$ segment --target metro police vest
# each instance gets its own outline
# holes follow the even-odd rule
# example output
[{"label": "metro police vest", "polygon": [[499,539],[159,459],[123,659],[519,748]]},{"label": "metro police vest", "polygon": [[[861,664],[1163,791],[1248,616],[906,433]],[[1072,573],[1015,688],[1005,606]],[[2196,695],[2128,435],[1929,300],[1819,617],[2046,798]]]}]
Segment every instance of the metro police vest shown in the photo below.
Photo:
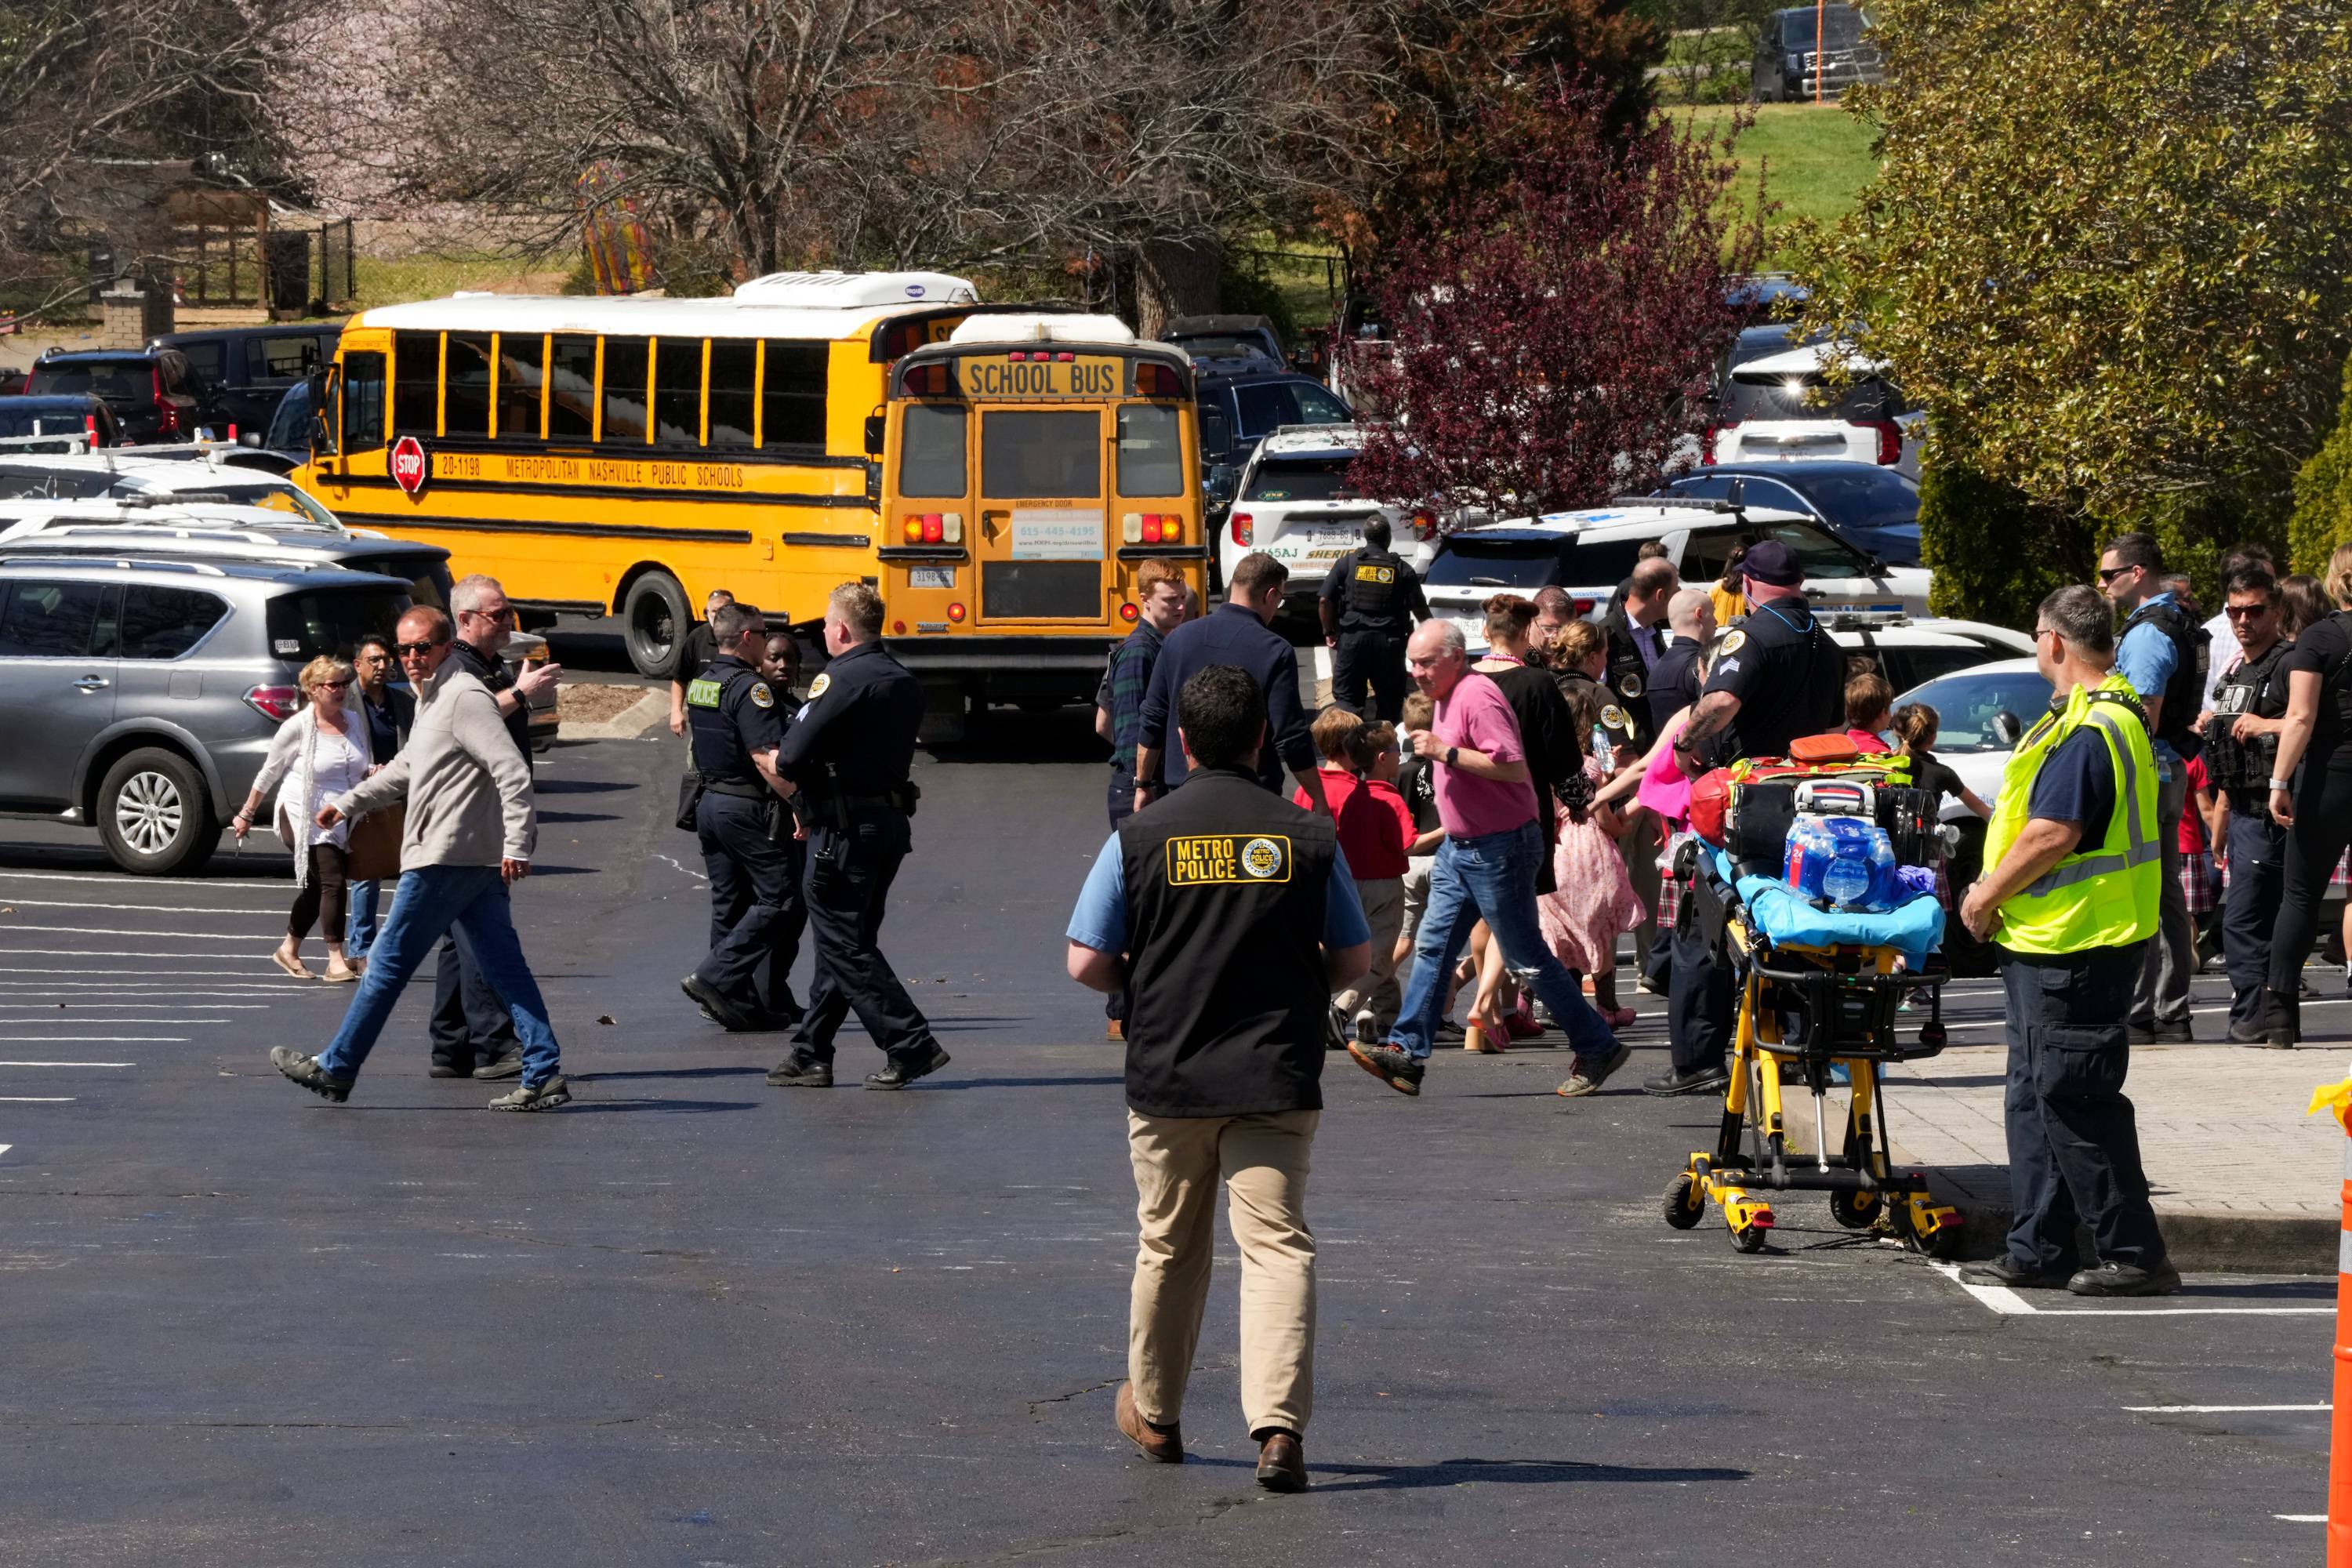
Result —
[{"label": "metro police vest", "polygon": [[2156,931],[2161,887],[2161,836],[2176,827],[2158,819],[2157,805],[2158,772],[2145,722],[2128,680],[2112,674],[2095,689],[2077,686],[2060,712],[2043,717],[2017,745],[2004,772],[2001,789],[1986,837],[1981,864],[1989,870],[1997,866],[2025,827],[2034,779],[2055,745],[2086,723],[2100,731],[2116,773],[2117,804],[2107,824],[2083,824],[2084,837],[2060,864],[1999,906],[2001,923],[1992,939],[2006,949],[2028,954],[2063,954],[2140,942]]},{"label": "metro police vest", "polygon": [[1391,552],[1367,547],[1357,552],[1345,595],[1348,608],[1369,617],[1381,618],[1392,616],[1401,598],[1401,559]]},{"label": "metro police vest", "polygon": [[1213,1117],[1319,1109],[1328,1002],[1320,944],[1328,887],[1338,852],[1332,823],[1270,795],[1252,774],[1213,768],[1191,773],[1183,786],[1126,820],[1118,830],[1128,917],[1129,1015],[1125,1027],[1127,1099],[1132,1110],[1148,1116]]}]

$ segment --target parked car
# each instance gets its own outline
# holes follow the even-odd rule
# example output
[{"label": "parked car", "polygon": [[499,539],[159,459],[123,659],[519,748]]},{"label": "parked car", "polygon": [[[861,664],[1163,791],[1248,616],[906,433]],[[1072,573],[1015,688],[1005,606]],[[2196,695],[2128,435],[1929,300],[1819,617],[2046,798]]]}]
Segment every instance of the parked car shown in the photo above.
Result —
[{"label": "parked car", "polygon": [[[1955,770],[1964,784],[1989,805],[1998,805],[2003,775],[2017,739],[2046,712],[2054,689],[2031,657],[1990,663],[1948,674],[1901,693],[1895,703],[1923,702],[1936,709],[1941,725],[1934,754]],[[1942,819],[1958,830],[1958,842],[1948,863],[1948,879],[1956,900],[1980,874],[1985,825],[1954,800],[1945,803]],[[1947,950],[1956,973],[1980,974],[1992,972],[1990,952],[1953,921],[1948,925]]]},{"label": "parked car", "polygon": [[1675,477],[1655,494],[1718,500],[1731,500],[1736,484],[1744,504],[1810,515],[1848,543],[1890,565],[1921,565],[1917,484],[1896,469],[1843,460],[1715,465]]},{"label": "parked car", "polygon": [[[401,580],[413,604],[446,610],[452,584],[446,548],[333,525],[326,530],[297,518],[260,509],[197,502],[125,506],[102,500],[58,507],[45,514],[38,527],[14,526],[0,535],[0,559],[175,559],[215,564],[268,564],[304,570],[335,570]],[[528,731],[534,750],[544,752],[561,736],[557,691],[548,686],[530,699]],[[502,657],[519,671],[549,659],[549,644],[541,633],[513,632]]]},{"label": "parked car", "polygon": [[0,367],[0,396],[20,395],[24,392],[29,373],[22,369]]},{"label": "parked car", "polygon": [[97,453],[84,455],[15,456],[0,449],[0,537],[14,520],[26,516],[31,503],[63,500],[173,497],[267,510],[334,531],[343,526],[327,507],[281,476],[236,463],[237,448],[189,448],[185,457]]},{"label": "parked car", "polygon": [[1427,572],[1427,594],[1433,612],[1452,617],[1476,647],[1484,641],[1482,603],[1496,593],[1508,591],[1530,596],[1540,587],[1558,584],[1570,594],[1580,616],[1598,616],[1622,582],[1631,575],[1642,543],[1661,541],[1688,584],[1700,586],[1720,576],[1733,550],[1770,536],[1795,549],[1806,571],[1805,595],[1820,610],[1926,612],[1930,575],[1922,569],[1878,566],[1807,516],[1758,508],[1737,513],[1723,503],[1652,498],[1607,508],[1551,514],[1455,531],[1442,539]]},{"label": "parked car", "polygon": [[121,420],[123,438],[133,444],[188,440],[196,433],[203,411],[200,390],[184,356],[171,349],[146,351],[52,351],[38,357],[29,374],[27,392],[31,395],[91,395],[104,399]]},{"label": "parked car", "polygon": [[1215,361],[1196,367],[1196,399],[1204,497],[1213,519],[1220,518],[1236,492],[1241,470],[1259,441],[1273,430],[1292,426],[1334,426],[1352,423],[1353,416],[1346,404],[1318,382],[1277,370],[1253,354],[1238,369],[1225,370]]},{"label": "parked car", "polygon": [[1269,361],[1276,371],[1291,370],[1291,363],[1270,320],[1263,315],[1216,314],[1171,317],[1162,325],[1156,340],[1184,349],[1197,363],[1236,355],[1248,355]]},{"label": "parked car", "polygon": [[110,447],[121,444],[123,434],[120,418],[102,397],[85,394],[68,395],[0,395],[0,442],[8,443],[0,449],[10,452],[66,452],[82,447]]},{"label": "parked car", "polygon": [[1859,10],[1846,4],[1781,9],[1771,14],[1759,36],[1752,62],[1751,90],[1756,102],[1810,101],[1816,97],[1817,79],[1821,96],[1834,96],[1852,87],[1883,80],[1883,59],[1877,48],[1863,38],[1867,21]]},{"label": "parked car", "polygon": [[1711,463],[1833,459],[1876,463],[1916,478],[1924,416],[1910,406],[1885,376],[1883,363],[1856,355],[1848,362],[1852,375],[1843,387],[1832,387],[1827,368],[1832,356],[1851,352],[1828,342],[1811,342],[1738,364],[1724,377],[1706,437],[1704,461]]},{"label": "parked car", "polygon": [[0,815],[59,819],[94,827],[114,864],[137,875],[197,870],[217,847],[222,826],[251,787],[278,725],[301,703],[296,675],[310,657],[349,648],[362,633],[390,627],[411,603],[404,581],[336,568],[120,555],[106,559],[12,557],[0,561],[0,705],[10,716],[10,744],[0,750]]},{"label": "parked car", "polygon": [[1433,552],[1436,527],[1430,515],[1400,504],[1364,498],[1348,484],[1347,473],[1364,440],[1363,427],[1354,425],[1282,427],[1265,436],[1244,465],[1233,506],[1217,536],[1217,553],[1213,568],[1213,591],[1220,591],[1241,557],[1256,551],[1271,554],[1290,569],[1287,601],[1294,608],[1315,597],[1333,562],[1362,543],[1364,524],[1378,516],[1391,526],[1391,548],[1409,561]]},{"label": "parked car", "polygon": [[1869,658],[1895,691],[1906,691],[1959,671],[1989,667],[2032,655],[2032,639],[2026,634],[1980,622],[1883,612],[1842,612],[1824,616],[1832,636],[1855,657]]},{"label": "parked car", "polygon": [[286,391],[333,359],[341,330],[341,322],[214,329],[172,333],[152,341],[150,350],[173,350],[183,355],[196,383],[203,407],[201,423],[220,426],[224,437],[233,425],[238,435],[265,432]]}]

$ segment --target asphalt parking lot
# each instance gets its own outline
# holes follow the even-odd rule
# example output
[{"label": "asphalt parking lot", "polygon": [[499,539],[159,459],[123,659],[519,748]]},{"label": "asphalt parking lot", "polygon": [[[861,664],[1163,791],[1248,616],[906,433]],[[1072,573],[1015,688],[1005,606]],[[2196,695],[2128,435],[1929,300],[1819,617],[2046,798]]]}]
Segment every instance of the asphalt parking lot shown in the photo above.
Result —
[{"label": "asphalt parking lot", "polygon": [[1855,1241],[1801,1200],[1761,1257],[1736,1256],[1717,1226],[1667,1231],[1657,1194],[1713,1125],[1713,1107],[1631,1092],[1664,1048],[1648,998],[1625,1086],[1587,1101],[1558,1100],[1561,1051],[1439,1060],[1418,1102],[1334,1067],[1309,1206],[1322,1247],[1318,1395],[1305,1498],[1257,1493],[1234,1398],[1232,1258],[1223,1259],[1185,1426],[1194,1463],[1149,1468],[1110,1430],[1133,1244],[1116,1047],[1103,1045],[1097,1000],[1062,978],[1061,924],[1099,834],[1100,774],[1080,720],[1009,718],[976,744],[922,763],[925,800],[885,942],[957,1059],[908,1094],[771,1090],[760,1080],[780,1041],[719,1034],[676,992],[706,921],[693,845],[666,821],[677,747],[667,736],[561,747],[543,762],[541,860],[517,905],[580,1098],[560,1115],[488,1116],[489,1087],[426,1079],[420,996],[406,1000],[347,1106],[326,1106],[273,1074],[267,1047],[322,1042],[349,992],[280,977],[267,960],[292,891],[283,852],[224,856],[199,879],[124,879],[72,831],[8,824],[0,857],[0,1406],[10,1505],[0,1510],[0,1560],[11,1563],[1690,1563],[1734,1558],[2210,1565],[2311,1562],[2324,1507],[2334,1281],[2201,1277],[2179,1299],[2105,1306],[1964,1289],[1923,1259]]}]

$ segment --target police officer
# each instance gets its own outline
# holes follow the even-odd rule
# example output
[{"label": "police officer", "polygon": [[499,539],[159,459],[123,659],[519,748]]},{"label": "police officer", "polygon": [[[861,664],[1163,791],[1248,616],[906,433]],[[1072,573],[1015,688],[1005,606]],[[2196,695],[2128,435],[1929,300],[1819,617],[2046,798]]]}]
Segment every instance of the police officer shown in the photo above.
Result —
[{"label": "police officer", "polygon": [[2205,739],[2205,758],[2213,787],[2224,794],[2230,806],[2224,858],[2229,878],[2222,917],[2222,942],[2232,994],[2228,1038],[2241,1044],[2265,1043],[2267,1036],[2266,989],[2273,930],[2283,896],[2286,831],[2267,814],[2268,781],[2273,775],[2278,736],[2287,707],[2287,677],[2280,666],[2293,646],[2281,636],[2280,599],[2275,578],[2259,565],[2233,572],[2225,584],[2225,615],[2243,658],[2216,686]]},{"label": "police officer", "polygon": [[2280,913],[2272,935],[2269,1044],[2285,1047],[2299,1043],[2300,983],[2334,868],[2352,838],[2352,544],[2342,544],[2331,553],[2323,580],[2337,611],[2302,628],[2281,668],[2287,684],[2287,711],[2280,732],[2267,802],[2271,816],[2289,829]]},{"label": "police officer", "polygon": [[1333,696],[1335,702],[1370,719],[1376,714],[1365,707],[1368,683],[1372,691],[1377,719],[1393,723],[1399,717],[1407,689],[1403,648],[1414,625],[1430,615],[1422,583],[1413,569],[1390,550],[1391,532],[1388,521],[1376,516],[1364,525],[1365,546],[1342,556],[1334,563],[1320,590],[1319,613],[1327,644],[1333,651]]},{"label": "police officer", "polygon": [[1608,658],[1603,678],[1611,691],[1611,701],[1630,716],[1633,725],[1635,750],[1645,752],[1656,736],[1646,698],[1654,679],[1654,669],[1667,651],[1672,637],[1666,629],[1671,602],[1681,588],[1677,570],[1669,560],[1654,558],[1639,562],[1628,583],[1622,604],[1605,613],[1601,625],[1608,638]]},{"label": "police officer", "polygon": [[835,1035],[853,1009],[887,1063],[865,1080],[870,1089],[901,1089],[950,1060],[877,945],[890,885],[911,845],[909,821],[919,793],[909,778],[915,741],[925,706],[919,682],[882,647],[883,601],[869,584],[849,582],[830,595],[823,632],[831,664],[816,679],[778,752],[777,771],[797,789],[808,854],[804,892],[816,965],[807,1011],[794,1035],[792,1054],[766,1076],[775,1087],[831,1087]]},{"label": "police officer", "polygon": [[1255,753],[1267,741],[1266,702],[1258,683],[1241,668],[1223,664],[1199,669],[1178,690],[1173,724],[1189,764],[1185,785],[1123,821],[1095,860],[1067,931],[1069,973],[1093,989],[1132,993],[1125,1047],[1127,1121],[1142,1233],[1130,1302],[1129,1378],[1115,1396],[1115,1423],[1150,1458],[1172,1464],[1184,1458],[1180,1420],[1216,1249],[1214,1205],[1223,1188],[1242,1265],[1242,1408],[1260,1453],[1255,1479],[1267,1490],[1299,1491],[1308,1481],[1300,1443],[1312,1405],[1316,1245],[1302,1208],[1318,1118],[1328,994],[1368,972],[1370,934],[1329,816],[1295,807],[1260,786]]},{"label": "police officer", "polygon": [[[1689,778],[1742,756],[1782,756],[1798,737],[1843,731],[1845,659],[1843,649],[1812,615],[1803,596],[1801,563],[1790,545],[1768,538],[1748,548],[1741,563],[1742,596],[1753,610],[1718,643],[1698,706],[1674,743],[1678,764]],[[1645,1092],[1664,1096],[1720,1092],[1728,1082],[1725,1054],[1737,1021],[1731,969],[1720,948],[1721,930],[1704,919],[1696,896],[1685,899],[1675,935],[1669,986],[1671,1068],[1643,1084]]]},{"label": "police officer", "polygon": [[[2039,606],[2035,634],[2036,665],[2053,688],[2053,707],[2013,748],[1984,845],[1984,871],[1963,900],[1959,916],[1977,939],[1998,943],[2009,1044],[2005,1123],[2014,1216],[2004,1256],[1963,1268],[1964,1281],[2017,1289],[2059,1289],[2093,1296],[2162,1296],[2180,1288],[2153,1214],[2129,1100],[2121,1093],[2130,1058],[2126,1013],[2147,942],[2158,928],[2162,871],[2157,842],[2176,836],[2177,822],[2158,813],[2158,769],[2143,710],[2130,680],[2116,670],[2113,616],[2096,590],[2078,584],[2055,591]],[[2090,1228],[2099,1262],[2077,1271],[2074,1235],[2078,1219]]]},{"label": "police officer", "polygon": [[801,1016],[787,979],[796,947],[798,889],[776,760],[785,726],[774,689],[755,667],[766,653],[766,629],[761,610],[739,600],[714,608],[709,624],[718,653],[688,686],[686,699],[689,740],[700,791],[694,816],[708,874],[713,912],[711,950],[680,985],[707,1013],[731,1032],[789,1027]]}]

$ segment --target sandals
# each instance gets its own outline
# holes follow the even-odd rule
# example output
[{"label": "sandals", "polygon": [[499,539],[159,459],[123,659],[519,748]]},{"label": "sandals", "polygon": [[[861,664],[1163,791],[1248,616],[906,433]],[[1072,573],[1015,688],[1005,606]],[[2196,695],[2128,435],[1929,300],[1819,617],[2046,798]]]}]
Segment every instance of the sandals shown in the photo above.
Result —
[{"label": "sandals", "polygon": [[1499,1032],[1473,1011],[1468,1016],[1465,1026],[1463,1049],[1476,1054],[1504,1054],[1505,1048],[1496,1037]]},{"label": "sandals", "polygon": [[316,978],[298,958],[289,959],[282,951],[272,950],[271,961],[289,975],[299,979],[309,980]]}]

